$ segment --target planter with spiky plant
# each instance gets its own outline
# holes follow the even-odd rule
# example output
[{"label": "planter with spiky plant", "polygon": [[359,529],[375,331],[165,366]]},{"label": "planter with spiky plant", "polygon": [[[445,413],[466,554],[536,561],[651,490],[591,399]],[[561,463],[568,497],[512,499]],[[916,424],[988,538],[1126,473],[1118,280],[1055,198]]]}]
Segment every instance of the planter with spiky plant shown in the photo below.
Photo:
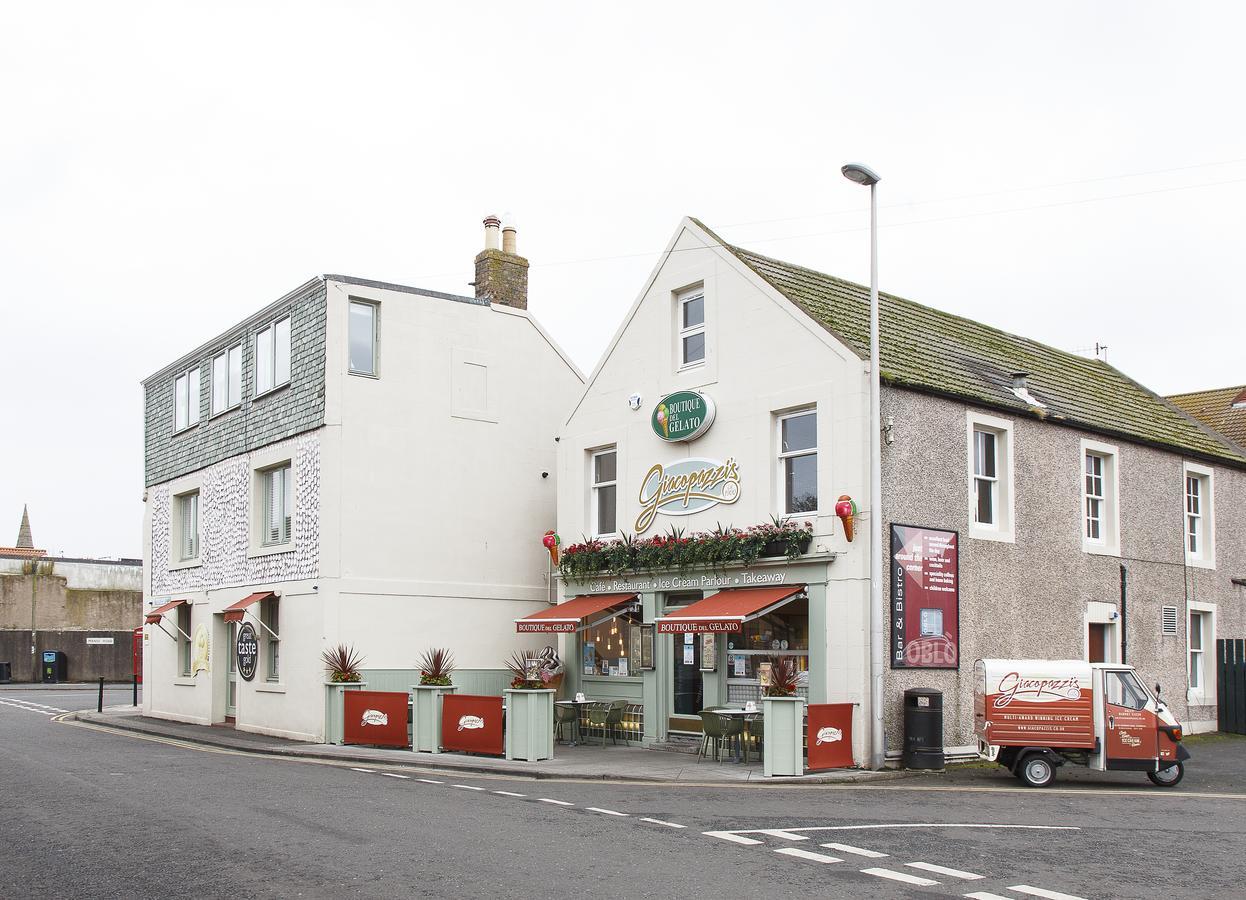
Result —
[{"label": "planter with spiky plant", "polygon": [[548,663],[542,655],[530,650],[514,652],[505,664],[512,676],[511,687],[503,691],[506,700],[505,755],[507,759],[535,761],[553,757],[553,709],[555,690],[548,686],[550,679]]},{"label": "planter with spiky plant", "polygon": [[425,652],[419,664],[420,672],[419,684],[411,686],[413,709],[413,749],[418,752],[441,753],[441,708],[443,695],[457,690],[451,681],[455,665],[452,653],[446,648],[432,648]]},{"label": "planter with spiky plant", "polygon": [[322,660],[326,670],[325,743],[342,744],[344,736],[344,702],[343,693],[348,690],[361,690],[367,686],[362,677],[363,657],[351,646],[340,644],[322,651]]},{"label": "planter with spiky plant", "polygon": [[804,774],[803,741],[804,698],[797,695],[799,676],[792,657],[781,656],[770,659],[769,683],[764,688],[763,708],[765,737],[763,753],[763,770],[765,776],[795,776]]}]

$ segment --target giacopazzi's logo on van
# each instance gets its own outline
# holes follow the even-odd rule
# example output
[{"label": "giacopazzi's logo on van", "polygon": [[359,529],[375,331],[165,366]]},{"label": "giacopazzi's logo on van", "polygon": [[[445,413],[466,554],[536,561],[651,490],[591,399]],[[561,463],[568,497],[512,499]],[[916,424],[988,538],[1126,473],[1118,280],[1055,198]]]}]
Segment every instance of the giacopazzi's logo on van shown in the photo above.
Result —
[{"label": "giacopazzi's logo on van", "polygon": [[656,406],[652,415],[651,425],[655,434],[663,440],[669,442],[692,441],[708,431],[714,420],[716,410],[714,402],[708,396],[692,391],[679,391],[663,397]]},{"label": "giacopazzi's logo on van", "polygon": [[1034,703],[1050,703],[1079,700],[1082,694],[1078,679],[1074,676],[1063,678],[1040,679],[1036,678],[1023,678],[1016,672],[1011,672],[999,678],[998,689],[993,704],[994,708],[1004,708],[1013,702]]},{"label": "giacopazzi's logo on van", "polygon": [[738,500],[740,492],[739,466],[733,457],[724,461],[702,458],[687,458],[665,466],[659,463],[652,466],[643,481],[638,495],[642,510],[635,523],[636,533],[642,533],[650,527],[659,513],[670,516],[690,515],[719,504],[733,504]]}]

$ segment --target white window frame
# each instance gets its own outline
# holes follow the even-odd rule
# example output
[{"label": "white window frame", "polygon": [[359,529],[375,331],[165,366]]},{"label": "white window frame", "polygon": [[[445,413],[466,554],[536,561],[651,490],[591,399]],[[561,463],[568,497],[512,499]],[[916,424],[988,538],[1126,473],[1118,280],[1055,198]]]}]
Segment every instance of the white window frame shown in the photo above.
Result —
[{"label": "white window frame", "polygon": [[[242,397],[242,344],[238,343],[225,349],[213,357],[210,369],[210,413],[213,417],[236,408],[240,405]],[[224,402],[218,405],[217,386],[217,374],[218,364],[224,374]],[[235,358],[237,362],[237,369],[232,365]],[[235,381],[235,370],[237,377]]]},{"label": "white window frame", "polygon": [[[202,380],[201,367],[196,366],[177,375],[174,379],[174,433],[182,432],[194,427],[199,423]],[[180,414],[184,408],[186,413],[185,421]]]},{"label": "white window frame", "polygon": [[[173,545],[176,552],[173,555],[177,564],[196,563],[200,557],[201,492],[196,489],[174,496],[174,538]],[[186,513],[188,503],[191,507],[190,525],[192,530],[188,534]]]},{"label": "white window frame", "polygon": [[[179,605],[176,609],[176,628],[178,647],[178,666],[177,670],[180,677],[186,678],[192,676],[192,643],[191,639],[193,620],[193,613],[192,604],[188,601]],[[185,627],[183,627],[183,615],[185,619]]]},{"label": "white window frame", "polygon": [[[708,307],[704,286],[698,286],[675,294],[676,335],[676,358],[678,362],[677,370],[682,371],[705,366],[709,358]],[[687,361],[684,356],[684,339],[698,334],[703,335],[703,355],[699,360]],[[686,305],[696,299],[702,300],[702,321],[698,324],[685,327],[684,323],[685,319],[684,313]]]},{"label": "white window frame", "polygon": [[[254,345],[255,384],[254,395],[258,397],[277,390],[289,384],[291,368],[291,316],[285,316],[256,333]],[[260,352],[262,345],[268,349],[268,360],[262,369]],[[284,329],[284,347],[281,336]]]},{"label": "white window frame", "polygon": [[280,617],[281,613],[279,597],[271,596],[260,601],[260,608],[261,623],[265,626],[260,630],[265,639],[264,666],[265,680],[270,683],[280,683],[280,640],[281,628]]},{"label": "white window frame", "polygon": [[[1120,556],[1119,451],[1117,446],[1083,438],[1080,442],[1080,460],[1079,476],[1081,503],[1080,525],[1082,550],[1087,553],[1114,556]],[[1089,503],[1092,498],[1087,489],[1087,459],[1090,455],[1102,460],[1100,511],[1100,535],[1098,539],[1092,538],[1088,535]]]},{"label": "white window frame", "polygon": [[[1187,702],[1192,706],[1214,706],[1217,702],[1215,662],[1216,605],[1198,601],[1189,601],[1187,605],[1186,625],[1187,694]],[[1190,637],[1191,617],[1198,615],[1202,626],[1201,635],[1201,647],[1194,651]],[[1192,672],[1195,652],[1201,656],[1200,683],[1198,688],[1192,687]]]},{"label": "white window frame", "polygon": [[[819,431],[821,418],[816,404],[801,408],[788,410],[774,415],[775,428],[776,476],[778,507],[778,515],[782,518],[800,518],[818,516],[822,501],[821,476],[819,450],[821,443]],[[815,483],[818,494],[818,507],[813,510],[797,512],[787,512],[788,503],[785,466],[787,459],[810,455],[815,456]],[[815,442],[813,448],[783,452],[783,423],[789,419],[804,416],[811,414],[815,416]]]},{"label": "white window frame", "polygon": [[[346,342],[348,374],[372,378],[379,378],[379,330],[380,302],[356,297],[349,297],[347,307],[347,338]],[[372,367],[371,371],[355,369],[351,362],[351,330],[353,319],[351,313],[355,305],[371,308],[372,316],[371,355]]]},{"label": "white window frame", "polygon": [[[1011,543],[1015,542],[1014,492],[1014,427],[1012,421],[971,410],[966,411],[967,445],[967,488],[968,536],[972,538]],[[996,521],[989,524],[976,522],[976,509],[975,440],[974,434],[977,429],[994,433],[996,450],[995,500]]]},{"label": "white window frame", "polygon": [[[293,447],[287,443],[255,451],[251,457],[249,520],[250,524],[248,558],[255,558],[277,553],[290,552],[296,548],[297,518],[299,514],[298,492],[301,474]],[[266,544],[264,497],[266,472],[289,465],[291,475],[292,495],[290,540],[284,543]]]},{"label": "white window frame", "polygon": [[[1183,466],[1181,491],[1182,503],[1182,539],[1186,564],[1193,567],[1212,569],[1216,567],[1215,546],[1215,521],[1214,470],[1208,467],[1184,461]],[[1200,487],[1198,520],[1201,526],[1198,549],[1192,553],[1190,547],[1190,520],[1188,484],[1190,479],[1195,479]]]},{"label": "white window frame", "polygon": [[[617,445],[596,447],[589,451],[588,469],[590,532],[594,539],[607,539],[616,537],[619,533],[618,521],[620,512],[618,483],[619,465],[619,457]],[[613,531],[604,533],[598,531],[599,521],[599,489],[613,486],[615,501],[615,519]],[[608,454],[613,454],[615,459],[615,480],[598,482],[596,478],[596,462],[598,458]]]},{"label": "white window frame", "polygon": [[[289,545],[293,541],[294,496],[293,466],[289,463],[283,463],[260,470],[260,510],[262,531],[260,542],[265,547]],[[279,512],[281,521],[275,537],[270,527],[274,511]],[[278,474],[280,474],[280,484],[275,486]]]}]

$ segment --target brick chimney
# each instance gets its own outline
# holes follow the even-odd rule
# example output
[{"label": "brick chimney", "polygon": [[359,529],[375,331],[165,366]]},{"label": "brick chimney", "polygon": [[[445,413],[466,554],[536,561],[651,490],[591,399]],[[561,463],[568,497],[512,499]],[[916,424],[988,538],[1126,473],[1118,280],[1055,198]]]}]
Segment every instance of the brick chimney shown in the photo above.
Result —
[{"label": "brick chimney", "polygon": [[516,227],[511,221],[501,228],[501,249],[498,248],[498,238],[501,222],[495,215],[484,218],[485,234],[485,248],[475,257],[475,297],[487,301],[520,309],[527,309],[528,261],[516,253]]}]

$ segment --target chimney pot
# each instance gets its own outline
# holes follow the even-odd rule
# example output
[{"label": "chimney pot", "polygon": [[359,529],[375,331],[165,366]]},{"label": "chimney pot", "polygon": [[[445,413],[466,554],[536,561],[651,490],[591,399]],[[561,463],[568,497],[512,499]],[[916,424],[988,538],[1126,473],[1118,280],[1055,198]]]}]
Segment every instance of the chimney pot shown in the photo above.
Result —
[{"label": "chimney pot", "polygon": [[502,229],[502,248],[503,252],[517,256],[516,243],[517,229],[513,222],[508,222]]},{"label": "chimney pot", "polygon": [[494,250],[499,249],[500,244],[499,239],[499,229],[502,221],[495,215],[489,215],[483,221],[485,228],[485,250]]},{"label": "chimney pot", "polygon": [[485,217],[486,244],[475,260],[476,278],[474,284],[476,297],[497,304],[519,309],[527,309],[527,280],[528,261],[516,253],[516,226],[508,213],[505,228],[497,216]]}]

